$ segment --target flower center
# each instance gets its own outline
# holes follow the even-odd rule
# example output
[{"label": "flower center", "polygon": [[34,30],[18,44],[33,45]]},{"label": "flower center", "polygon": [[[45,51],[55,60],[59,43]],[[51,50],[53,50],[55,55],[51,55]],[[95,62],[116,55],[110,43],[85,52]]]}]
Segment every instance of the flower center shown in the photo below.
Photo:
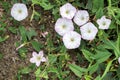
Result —
[{"label": "flower center", "polygon": [[69,14],[69,10],[66,10],[66,14]]},{"label": "flower center", "polygon": [[74,42],[74,38],[71,38],[70,41],[73,42]]},{"label": "flower center", "polygon": [[91,30],[86,31],[89,33],[91,33]]},{"label": "flower center", "polygon": [[37,56],[37,60],[40,61],[41,59],[41,57],[39,56]]},{"label": "flower center", "polygon": [[66,27],[66,25],[62,25],[62,28],[65,29]]},{"label": "flower center", "polygon": [[22,13],[22,10],[20,9],[19,8],[18,13]]},{"label": "flower center", "polygon": [[84,20],[86,18],[82,17],[81,16],[81,20]]},{"label": "flower center", "polygon": [[107,23],[103,22],[102,25],[105,26],[106,24]]}]

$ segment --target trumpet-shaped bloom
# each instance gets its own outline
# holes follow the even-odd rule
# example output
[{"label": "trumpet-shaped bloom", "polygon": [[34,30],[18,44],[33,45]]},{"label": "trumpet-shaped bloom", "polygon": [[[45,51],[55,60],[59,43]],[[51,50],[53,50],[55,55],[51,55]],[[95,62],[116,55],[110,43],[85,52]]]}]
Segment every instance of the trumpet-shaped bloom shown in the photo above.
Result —
[{"label": "trumpet-shaped bloom", "polygon": [[36,63],[36,66],[39,66],[41,62],[46,62],[48,60],[44,57],[42,56],[44,55],[43,51],[40,51],[38,55],[36,52],[33,52],[32,55],[33,56],[30,60],[31,63]]},{"label": "trumpet-shaped bloom", "polygon": [[74,29],[73,23],[72,20],[64,18],[60,18],[56,21],[55,26],[55,30],[58,34],[62,36],[66,33],[70,31],[73,31]]},{"label": "trumpet-shaped bloom", "polygon": [[28,16],[28,13],[26,5],[21,3],[17,3],[15,4],[14,4],[11,10],[11,15],[15,20],[20,21],[24,19]]},{"label": "trumpet-shaped bloom", "polygon": [[69,3],[64,4],[61,8],[60,6],[60,13],[63,18],[65,18],[72,19],[74,16],[76,12],[76,8]]},{"label": "trumpet-shaped bloom", "polygon": [[93,40],[95,37],[98,31],[98,30],[93,23],[89,22],[90,23],[87,23],[81,27],[80,28],[82,38],[86,40]]},{"label": "trumpet-shaped bloom", "polygon": [[81,39],[81,35],[78,33],[74,31],[69,31],[71,32],[67,32],[63,37],[63,42],[66,48],[69,49],[74,49],[79,47],[80,45]]},{"label": "trumpet-shaped bloom", "polygon": [[74,19],[73,19],[75,23],[79,26],[81,26],[86,23],[87,23],[87,22],[89,19],[89,15],[87,11],[85,10],[78,10],[76,14],[75,15]]},{"label": "trumpet-shaped bloom", "polygon": [[101,19],[98,19],[97,22],[99,26],[99,29],[108,29],[110,25],[111,21],[110,19],[106,19],[106,17],[104,16],[102,16]]}]

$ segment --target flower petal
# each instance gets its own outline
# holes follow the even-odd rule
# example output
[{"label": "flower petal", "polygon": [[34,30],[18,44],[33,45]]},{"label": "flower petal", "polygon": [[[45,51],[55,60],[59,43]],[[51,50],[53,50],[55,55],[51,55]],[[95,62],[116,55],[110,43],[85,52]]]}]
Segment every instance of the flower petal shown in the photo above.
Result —
[{"label": "flower petal", "polygon": [[41,62],[42,61],[38,61],[37,63],[36,61],[36,65],[37,67],[40,66]]},{"label": "flower petal", "polygon": [[42,62],[46,62],[47,60],[44,56],[41,60]]},{"label": "flower petal", "polygon": [[41,55],[41,59],[42,58],[44,54],[43,51],[40,51],[39,54],[40,57]]},{"label": "flower petal", "polygon": [[33,56],[31,59],[30,57],[30,62],[33,63],[37,62],[36,61],[36,60]]},{"label": "flower petal", "polygon": [[33,57],[37,57],[35,56],[39,55],[35,52],[33,52],[32,55]]}]

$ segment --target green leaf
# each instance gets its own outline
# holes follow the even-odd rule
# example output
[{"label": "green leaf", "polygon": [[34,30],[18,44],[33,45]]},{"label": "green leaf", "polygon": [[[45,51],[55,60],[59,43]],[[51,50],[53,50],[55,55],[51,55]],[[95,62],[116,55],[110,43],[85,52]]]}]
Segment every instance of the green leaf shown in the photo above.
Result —
[{"label": "green leaf", "polygon": [[100,64],[96,63],[95,64],[89,67],[88,70],[91,76],[91,74],[92,74],[98,69],[99,65]]},{"label": "green leaf", "polygon": [[19,28],[21,36],[22,36],[22,40],[23,42],[27,42],[27,38],[26,33],[27,32],[25,28],[26,27],[20,26]]},{"label": "green leaf", "polygon": [[26,67],[20,70],[21,75],[22,74],[26,74],[30,73],[31,69],[28,67]]},{"label": "green leaf", "polygon": [[103,12],[103,8],[99,8],[97,12],[96,13],[96,19],[102,18],[101,17],[105,14]]},{"label": "green leaf", "polygon": [[101,79],[100,75],[96,77],[95,80],[101,80]]},{"label": "green leaf", "polygon": [[31,41],[32,46],[38,53],[40,51],[43,46],[42,44],[36,41]]},{"label": "green leaf", "polygon": [[9,38],[8,34],[7,36],[3,37],[0,36],[0,42],[2,42]]},{"label": "green leaf", "polygon": [[48,79],[48,75],[46,71],[41,71],[40,66],[35,72],[35,76],[38,78],[44,78]]},{"label": "green leaf", "polygon": [[47,0],[32,0],[33,5],[34,4],[39,4],[42,8],[43,6],[44,10],[49,10],[53,8],[55,6],[53,5]]},{"label": "green leaf", "polygon": [[104,6],[104,0],[91,0],[93,1],[93,5],[92,12],[94,13],[97,12],[101,7],[103,10]]},{"label": "green leaf", "polygon": [[101,78],[101,80],[102,80],[109,70],[112,64],[113,60],[110,60],[112,61],[108,61],[110,62],[108,63],[106,68]]},{"label": "green leaf", "polygon": [[28,52],[27,48],[23,47],[18,50],[20,57],[25,58],[26,58],[26,53]]},{"label": "green leaf", "polygon": [[37,35],[38,34],[34,31],[36,30],[30,29],[31,30],[27,31],[27,36],[30,41],[32,37]]},{"label": "green leaf", "polygon": [[85,75],[85,80],[92,80],[92,76],[89,75]]},{"label": "green leaf", "polygon": [[93,60],[91,57],[93,56],[93,54],[87,50],[83,49],[82,48],[82,52],[86,59],[90,62],[94,61]]},{"label": "green leaf", "polygon": [[1,52],[0,54],[0,59],[2,59],[3,58],[3,54]]},{"label": "green leaf", "polygon": [[49,54],[48,56],[49,64],[54,64],[52,63],[56,62],[57,58],[58,57],[52,54]]},{"label": "green leaf", "polygon": [[91,10],[92,8],[92,0],[88,0],[88,1],[86,5],[86,9],[87,9]]},{"label": "green leaf", "polygon": [[16,34],[17,32],[17,28],[13,27],[9,27],[8,29],[13,33]]},{"label": "green leaf", "polygon": [[96,63],[101,63],[107,60],[112,54],[106,50],[99,50],[101,51],[97,50],[96,49],[97,54],[96,54],[92,57],[98,62]]},{"label": "green leaf", "polygon": [[118,51],[118,56],[120,56],[120,34],[119,32],[118,37],[116,42],[116,46]]},{"label": "green leaf", "polygon": [[38,77],[39,77],[39,76],[41,72],[40,66],[35,72],[35,76]]},{"label": "green leaf", "polygon": [[[103,43],[104,41],[105,45],[109,47],[110,50],[111,48],[114,52],[117,59],[120,55],[120,52],[118,44],[119,44],[119,41],[118,41],[114,42],[107,39],[105,40],[104,38]],[[119,36],[118,39],[119,40]]]},{"label": "green leaf", "polygon": [[45,78],[48,79],[48,73],[45,71],[44,71],[39,75],[41,78]]},{"label": "green leaf", "polygon": [[69,68],[75,73],[75,75],[81,78],[82,75],[87,72],[87,69],[83,68],[81,68],[81,67],[74,64],[69,64]]},{"label": "green leaf", "polygon": [[58,74],[59,74],[59,73],[56,67],[50,67],[48,71],[48,72],[52,72]]}]

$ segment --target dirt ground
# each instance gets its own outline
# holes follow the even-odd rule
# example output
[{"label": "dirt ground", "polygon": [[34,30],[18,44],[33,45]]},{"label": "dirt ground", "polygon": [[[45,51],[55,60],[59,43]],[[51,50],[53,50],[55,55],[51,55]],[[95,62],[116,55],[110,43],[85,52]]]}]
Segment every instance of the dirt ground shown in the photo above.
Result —
[{"label": "dirt ground", "polygon": [[[0,80],[17,80],[16,75],[17,77],[18,70],[24,67],[28,67],[26,66],[30,65],[29,59],[31,58],[31,54],[33,50],[29,49],[28,53],[29,52],[28,54],[27,52],[27,58],[23,59],[19,58],[21,57],[19,56],[17,50],[16,52],[15,42],[20,41],[20,35],[17,35],[13,34],[7,30],[6,35],[9,35],[9,38],[4,42],[0,43],[0,53],[4,54],[3,55],[3,57],[0,61]],[[48,31],[50,33],[54,33],[54,19],[53,21],[51,13],[47,11],[43,11],[42,14],[42,19],[39,23],[34,20],[31,23],[30,21],[31,11],[29,11],[30,13],[29,12],[29,17],[21,22],[22,25],[27,29],[31,27],[37,31],[38,35],[39,36],[35,37],[37,40],[43,43],[45,43],[45,39],[42,37],[41,33],[42,33],[39,28],[38,26],[42,25],[43,24],[45,25],[46,31]],[[26,75],[21,76],[21,80],[35,80],[35,77],[33,73],[32,74]],[[13,23],[10,21],[8,21],[8,23],[7,27],[8,27]],[[40,10],[37,8],[36,6],[37,10]],[[16,27],[18,26],[13,26]],[[9,16],[10,18],[10,15]]]},{"label": "dirt ground", "polygon": [[[23,68],[23,66],[27,66],[29,63],[29,61],[30,55],[27,55],[27,58],[24,60],[20,59],[18,54],[15,49],[16,49],[14,44],[16,43],[14,42],[19,40],[19,37],[14,35],[10,35],[12,34],[8,35],[10,36],[8,40],[3,43],[0,44],[0,51],[3,55],[3,57],[0,61],[0,80],[16,80],[17,73],[20,68]],[[32,78],[29,78],[33,80],[32,77],[33,76],[29,76]]]}]

